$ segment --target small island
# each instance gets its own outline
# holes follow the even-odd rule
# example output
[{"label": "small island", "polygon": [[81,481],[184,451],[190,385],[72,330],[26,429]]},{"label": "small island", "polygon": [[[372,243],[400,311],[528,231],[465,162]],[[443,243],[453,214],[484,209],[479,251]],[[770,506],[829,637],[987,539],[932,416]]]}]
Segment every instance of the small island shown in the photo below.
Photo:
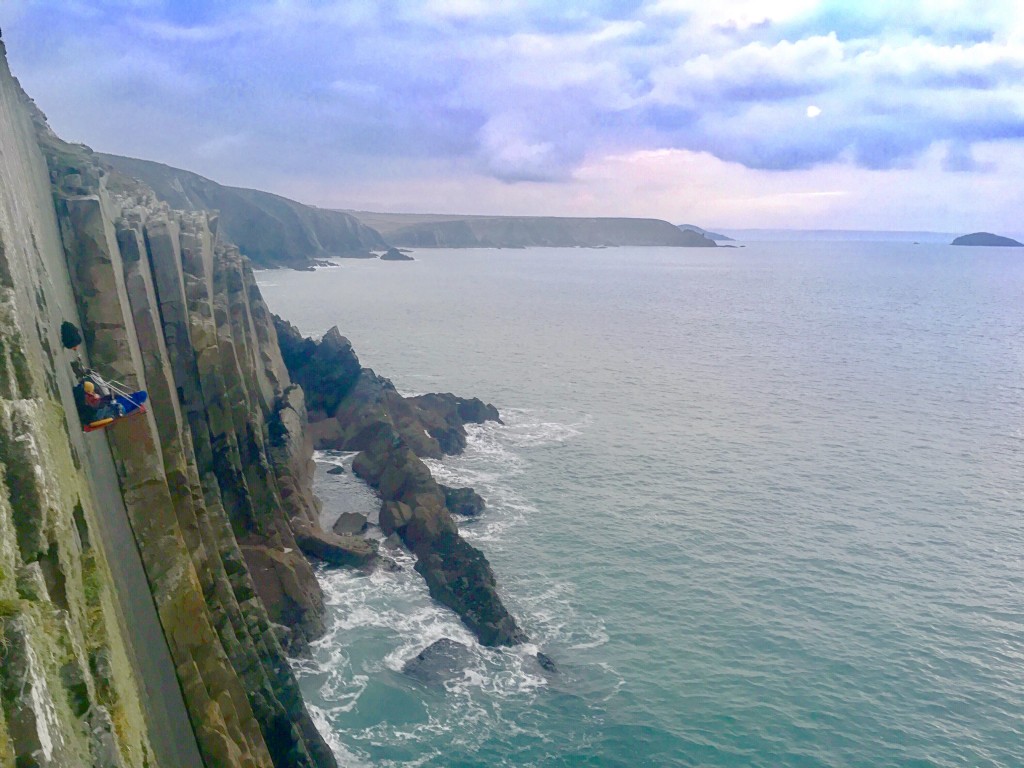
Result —
[{"label": "small island", "polygon": [[1024,247],[1024,244],[1014,239],[986,232],[977,232],[955,238],[951,244],[955,246],[992,246],[1015,247]]},{"label": "small island", "polygon": [[390,247],[384,254],[380,256],[380,260],[391,261],[413,261],[414,259],[406,253],[394,247]]}]

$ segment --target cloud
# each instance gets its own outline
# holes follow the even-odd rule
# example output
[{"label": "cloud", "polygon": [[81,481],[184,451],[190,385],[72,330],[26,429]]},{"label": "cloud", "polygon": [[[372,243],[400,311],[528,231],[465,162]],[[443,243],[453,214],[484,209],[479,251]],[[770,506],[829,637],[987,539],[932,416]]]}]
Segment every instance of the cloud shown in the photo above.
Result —
[{"label": "cloud", "polygon": [[978,158],[976,147],[1000,141],[1015,147],[1024,134],[1024,11],[1009,0],[867,0],[855,4],[838,0],[698,2],[694,0],[609,0],[558,4],[524,0],[498,4],[472,0],[229,0],[217,3],[133,0],[59,3],[54,0],[26,0],[15,14],[6,3],[0,13],[15,70],[61,132],[105,149],[151,157],[239,183],[313,177],[371,179],[438,165],[492,178],[499,186],[568,184],[595,158],[655,150],[698,153],[756,170],[794,173],[846,164],[870,171],[911,169],[938,150],[935,173],[994,174],[999,169]]}]

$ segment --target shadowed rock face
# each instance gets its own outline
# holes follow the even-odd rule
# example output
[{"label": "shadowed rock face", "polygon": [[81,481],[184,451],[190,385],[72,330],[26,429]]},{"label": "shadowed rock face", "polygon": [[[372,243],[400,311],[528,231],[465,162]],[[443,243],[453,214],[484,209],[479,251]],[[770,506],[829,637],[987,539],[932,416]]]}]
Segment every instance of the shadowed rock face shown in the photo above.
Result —
[{"label": "shadowed rock face", "polygon": [[460,537],[443,492],[420,457],[438,457],[463,450],[466,442],[465,423],[500,419],[496,408],[479,400],[439,393],[404,399],[389,381],[360,366],[350,343],[333,327],[319,344],[303,337],[294,327],[277,318],[276,322],[286,361],[296,361],[290,375],[306,389],[309,401],[325,405],[323,410],[310,410],[310,430],[317,448],[358,451],[352,471],[377,490],[382,502],[380,525],[386,534],[396,534],[417,557],[416,569],[424,576],[433,598],[452,608],[485,645],[511,645],[527,639],[498,596],[494,575],[484,555]]},{"label": "shadowed rock face", "polygon": [[256,265],[267,267],[285,266],[296,268],[309,268],[316,260],[326,257],[370,257],[369,250],[387,247],[379,234],[348,214],[306,205],[266,192],[223,186],[196,174],[153,162],[111,155],[97,155],[102,161],[126,176],[139,180],[153,189],[159,198],[175,208],[190,211],[219,211],[221,220],[221,235],[226,241],[235,243]]}]

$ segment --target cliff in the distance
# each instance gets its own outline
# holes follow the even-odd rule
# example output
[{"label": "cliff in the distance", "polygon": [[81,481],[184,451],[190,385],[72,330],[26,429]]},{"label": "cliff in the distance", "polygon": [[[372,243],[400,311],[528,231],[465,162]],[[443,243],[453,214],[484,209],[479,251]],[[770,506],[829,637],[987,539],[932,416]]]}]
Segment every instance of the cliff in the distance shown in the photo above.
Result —
[{"label": "cliff in the distance", "polygon": [[[311,492],[312,462],[302,390],[292,384],[279,352],[274,327],[247,262],[237,248],[216,242],[217,220],[205,214],[174,212],[145,186],[108,174],[88,149],[58,140],[0,58],[0,767],[14,766],[218,766],[333,766],[336,762],[307,712],[286,656],[322,632],[322,598],[310,564],[299,551],[294,530],[316,533],[317,505]],[[72,363],[80,354],[82,363],[130,389],[149,390],[149,412],[116,422],[101,433],[83,434],[72,396]],[[62,348],[59,329],[62,320],[78,324],[85,339],[78,353]]]},{"label": "cliff in the distance", "polygon": [[106,154],[95,155],[113,171],[144,183],[173,208],[196,211],[218,210],[220,217],[220,235],[234,244],[258,266],[308,268],[321,258],[371,256],[371,251],[387,250],[389,246],[416,248],[486,248],[646,246],[715,247],[716,243],[699,232],[682,229],[662,220],[641,218],[436,215],[432,214],[398,214],[331,210],[314,207],[262,191],[224,186],[196,174],[154,162]]},{"label": "cliff in the distance", "polygon": [[376,213],[357,211],[348,211],[364,224],[375,229],[393,246],[420,248],[465,248],[586,247],[647,246],[715,247],[715,242],[696,232],[682,230],[663,220],[641,218],[496,216],[476,216]]},{"label": "cliff in the distance", "polygon": [[346,213],[305,205],[292,200],[262,191],[225,186],[193,173],[155,162],[112,155],[96,154],[100,160],[114,169],[151,187],[159,198],[174,208],[189,211],[218,211],[220,216],[219,230],[223,239],[234,244],[258,266],[307,268],[316,260],[332,257],[368,257],[371,250],[382,250],[388,247],[377,232]]}]

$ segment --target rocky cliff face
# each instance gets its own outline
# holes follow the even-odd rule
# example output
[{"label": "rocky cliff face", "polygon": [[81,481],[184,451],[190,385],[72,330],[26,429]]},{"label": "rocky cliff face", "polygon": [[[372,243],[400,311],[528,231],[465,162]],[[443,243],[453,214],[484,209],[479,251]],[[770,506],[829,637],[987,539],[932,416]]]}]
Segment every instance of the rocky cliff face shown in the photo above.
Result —
[{"label": "rocky cliff face", "polygon": [[329,257],[361,257],[370,255],[369,250],[381,250],[388,247],[377,232],[346,213],[318,208],[265,192],[224,186],[196,174],[149,161],[110,155],[97,155],[104,164],[151,187],[161,199],[175,208],[190,211],[218,210],[220,214],[220,233],[225,240],[236,244],[258,266],[307,268],[317,259]]},{"label": "rocky cliff face", "polygon": [[[293,530],[316,527],[317,507],[310,489],[313,468],[302,391],[292,384],[277,346],[275,330],[246,261],[235,247],[217,243],[217,219],[205,214],[174,212],[142,185],[108,174],[88,149],[59,141],[0,60],[0,537],[0,766],[334,766],[335,762],[307,712],[285,657],[322,631],[322,599],[311,567],[299,551]],[[73,403],[71,364],[75,354],[105,377],[150,392],[149,411],[115,423],[104,432],[83,435]],[[58,326],[66,319],[81,327],[85,341],[79,354],[62,349]]]}]

